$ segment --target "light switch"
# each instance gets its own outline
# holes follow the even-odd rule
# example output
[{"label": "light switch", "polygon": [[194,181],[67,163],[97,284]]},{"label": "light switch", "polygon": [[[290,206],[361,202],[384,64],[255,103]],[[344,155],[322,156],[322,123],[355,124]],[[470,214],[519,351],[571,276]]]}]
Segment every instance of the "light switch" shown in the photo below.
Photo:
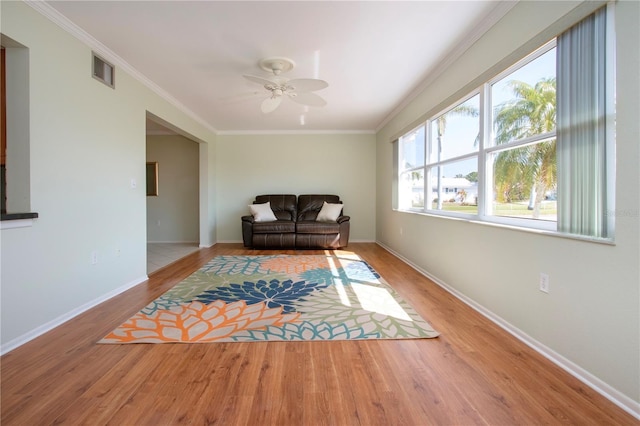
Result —
[{"label": "light switch", "polygon": [[138,188],[137,187],[137,182],[135,178],[132,178],[130,182],[130,185],[132,189]]}]

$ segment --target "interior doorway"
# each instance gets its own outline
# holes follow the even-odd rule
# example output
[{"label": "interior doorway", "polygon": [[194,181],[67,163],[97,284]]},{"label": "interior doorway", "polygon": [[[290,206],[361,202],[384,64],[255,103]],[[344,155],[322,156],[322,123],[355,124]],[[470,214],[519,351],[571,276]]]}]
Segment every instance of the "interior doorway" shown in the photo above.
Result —
[{"label": "interior doorway", "polygon": [[199,249],[199,192],[199,143],[173,130],[164,124],[147,116],[146,125],[146,147],[147,179],[150,179],[150,172],[155,181],[153,185],[147,185],[147,275]]}]

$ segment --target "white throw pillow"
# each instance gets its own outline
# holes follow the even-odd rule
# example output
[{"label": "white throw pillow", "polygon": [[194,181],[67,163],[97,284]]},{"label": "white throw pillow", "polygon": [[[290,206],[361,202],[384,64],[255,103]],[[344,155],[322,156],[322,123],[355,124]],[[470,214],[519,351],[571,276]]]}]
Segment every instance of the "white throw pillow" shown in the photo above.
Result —
[{"label": "white throw pillow", "polygon": [[336,222],[337,218],[339,217],[343,207],[343,204],[336,204],[328,203],[325,201],[315,221],[324,222]]},{"label": "white throw pillow", "polygon": [[255,204],[249,205],[250,211],[256,222],[263,222],[276,221],[277,219],[274,214],[270,206],[270,201],[262,204]]}]

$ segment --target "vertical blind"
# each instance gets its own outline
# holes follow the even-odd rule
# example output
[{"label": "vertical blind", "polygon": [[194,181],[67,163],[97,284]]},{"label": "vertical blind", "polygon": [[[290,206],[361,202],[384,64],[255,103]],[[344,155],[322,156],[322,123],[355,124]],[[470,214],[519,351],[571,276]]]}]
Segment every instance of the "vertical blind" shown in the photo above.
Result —
[{"label": "vertical blind", "polygon": [[558,193],[558,231],[573,234],[604,238],[609,237],[612,232],[607,217],[608,210],[607,177],[608,172],[607,149],[607,79],[613,79],[614,75],[607,75],[606,41],[607,23],[605,6],[559,36],[557,45],[557,149]]}]

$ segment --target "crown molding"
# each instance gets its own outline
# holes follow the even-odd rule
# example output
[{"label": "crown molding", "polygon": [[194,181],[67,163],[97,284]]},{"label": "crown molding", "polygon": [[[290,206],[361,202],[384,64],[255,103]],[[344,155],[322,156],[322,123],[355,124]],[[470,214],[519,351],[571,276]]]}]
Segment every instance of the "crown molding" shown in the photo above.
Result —
[{"label": "crown molding", "polygon": [[510,11],[520,0],[506,0],[499,2],[489,14],[485,17],[473,28],[465,39],[451,50],[439,63],[410,93],[401,103],[390,112],[375,129],[376,134],[403,110],[421,93],[429,86],[450,66],[459,58],[492,27]]},{"label": "crown molding", "polygon": [[141,73],[113,51],[93,37],[44,1],[40,0],[22,0],[28,5],[83,43],[89,47],[96,53],[106,60],[125,71],[152,91],[182,112],[215,134],[219,133],[216,129],[155,83]]},{"label": "crown molding", "polygon": [[228,130],[216,132],[219,135],[322,135],[355,134],[375,134],[375,130]]}]

